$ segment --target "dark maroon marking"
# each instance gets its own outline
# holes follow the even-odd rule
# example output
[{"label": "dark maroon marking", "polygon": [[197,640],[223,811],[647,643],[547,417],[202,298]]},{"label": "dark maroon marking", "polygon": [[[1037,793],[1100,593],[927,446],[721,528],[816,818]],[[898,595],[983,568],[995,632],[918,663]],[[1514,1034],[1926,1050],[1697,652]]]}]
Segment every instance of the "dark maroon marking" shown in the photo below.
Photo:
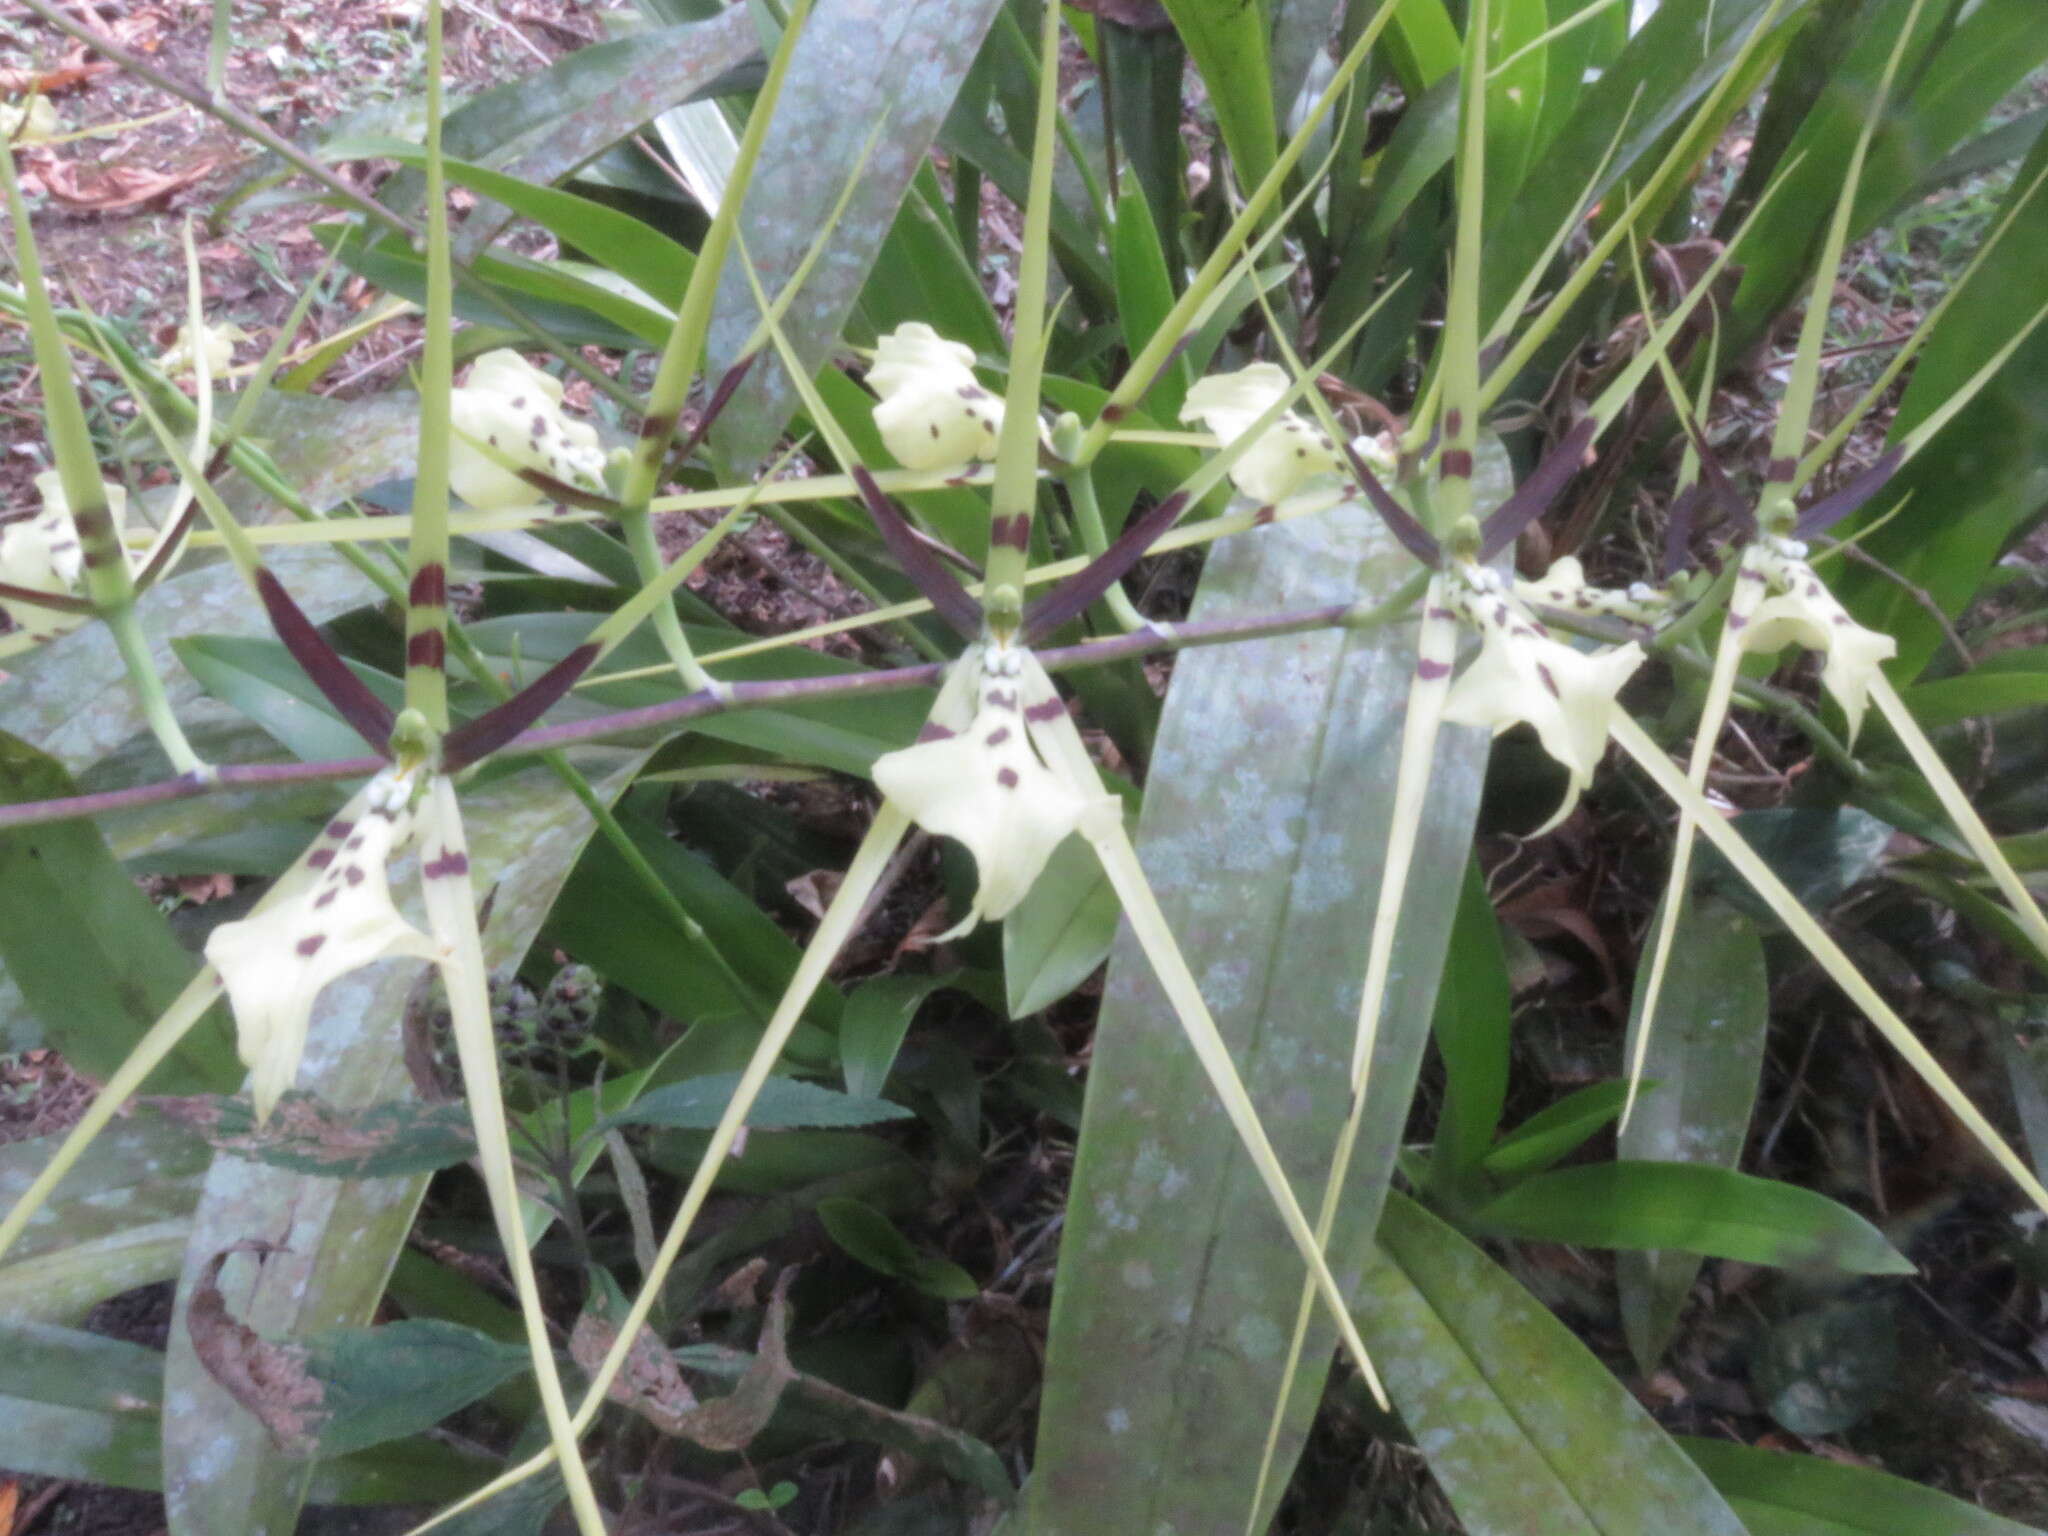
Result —
[{"label": "dark maroon marking", "polygon": [[1029,549],[1031,520],[1029,513],[1019,512],[1006,518],[998,517],[992,525],[991,538],[993,544],[1025,551]]},{"label": "dark maroon marking", "polygon": [[521,481],[541,491],[546,499],[563,502],[585,510],[616,514],[621,505],[610,497],[580,488],[536,468],[522,468],[514,472]]},{"label": "dark maroon marking", "polygon": [[1776,484],[1789,483],[1796,475],[1797,461],[1794,456],[1772,458],[1767,464],[1765,474],[1766,482]]},{"label": "dark maroon marking", "polygon": [[1112,402],[1104,405],[1101,414],[1102,420],[1113,425],[1124,419],[1127,413],[1126,408],[1119,404]]},{"label": "dark maroon marking", "polygon": [[1555,698],[1561,699],[1561,692],[1557,683],[1547,664],[1538,662],[1536,669],[1538,675],[1548,692]]},{"label": "dark maroon marking", "polygon": [[447,597],[445,568],[440,562],[429,562],[422,565],[412,578],[408,591],[409,602],[416,607],[445,607]]},{"label": "dark maroon marking", "polygon": [[441,669],[445,663],[445,636],[437,629],[424,630],[409,637],[406,650],[407,666]]},{"label": "dark maroon marking", "polygon": [[395,807],[380,805],[371,807],[368,813],[370,816],[388,821],[395,822],[398,818],[398,813]]},{"label": "dark maroon marking", "polygon": [[308,867],[316,869],[323,869],[331,863],[335,856],[336,850],[329,848],[322,848],[312,853],[308,859]]},{"label": "dark maroon marking", "polygon": [[1745,628],[1749,621],[1748,616],[1732,613],[1728,616],[1727,623],[1728,630],[1735,631]]},{"label": "dark maroon marking", "polygon": [[1014,691],[991,689],[984,696],[984,703],[990,708],[1012,711],[1017,710],[1017,696]]},{"label": "dark maroon marking", "polygon": [[1297,447],[1296,452],[1297,459],[1307,458],[1307,449],[1302,447]]},{"label": "dark maroon marking", "polygon": [[326,941],[327,935],[316,933],[299,940],[294,948],[301,957],[311,957],[321,949]]},{"label": "dark maroon marking", "polygon": [[328,825],[325,832],[329,837],[338,840],[346,838],[354,828],[354,822],[337,818]]},{"label": "dark maroon marking", "polygon": [[935,440],[940,437],[940,429],[937,423],[929,423],[929,432],[931,437]]},{"label": "dark maroon marking", "polygon": [[1006,766],[999,770],[996,781],[1003,787],[1009,789],[1015,789],[1020,782],[1018,774],[1013,768]]},{"label": "dark maroon marking", "polygon": [[899,508],[880,488],[864,466],[854,465],[850,471],[884,543],[904,574],[932,605],[935,612],[966,638],[977,638],[982,628],[981,606],[916,534]]},{"label": "dark maroon marking", "polygon": [[687,459],[722,414],[749,372],[757,356],[758,351],[741,359],[729,368],[712,391],[695,425],[680,448],[680,457]]},{"label": "dark maroon marking", "polygon": [[968,485],[973,479],[973,471],[970,469],[957,475],[946,478],[944,482],[948,487],[958,487]]},{"label": "dark maroon marking", "polygon": [[987,398],[989,392],[977,384],[960,386],[957,391],[961,398],[970,401],[975,401]]},{"label": "dark maroon marking", "polygon": [[440,857],[422,865],[422,875],[430,879],[436,879],[460,876],[468,873],[469,863],[466,854],[459,850],[445,850]]},{"label": "dark maroon marking", "polygon": [[88,506],[73,512],[73,520],[80,537],[90,542],[110,540],[115,535],[111,515],[105,504]]},{"label": "dark maroon marking", "polygon": [[89,570],[96,570],[108,568],[117,563],[121,557],[120,550],[96,544],[89,544],[82,553],[82,565]]},{"label": "dark maroon marking", "polygon": [[1479,559],[1487,562],[1513,544],[1526,527],[1547,511],[1577,471],[1582,458],[1596,431],[1596,423],[1590,417],[1579,422],[1498,508],[1483,521]]},{"label": "dark maroon marking", "polygon": [[452,770],[481,760],[532,725],[549,707],[567,693],[597,659],[601,648],[594,641],[575,648],[518,693],[448,734],[443,743],[443,765]]},{"label": "dark maroon marking", "polygon": [[342,877],[351,888],[360,885],[366,877],[362,867],[355,865],[349,865],[342,870]]},{"label": "dark maroon marking", "polygon": [[1060,717],[1066,713],[1065,705],[1058,697],[1052,697],[1030,706],[1024,711],[1027,722],[1042,723]]},{"label": "dark maroon marking", "polygon": [[324,908],[333,902],[339,894],[339,887],[330,885],[322,891],[313,903],[316,909]]},{"label": "dark maroon marking", "polygon": [[1446,436],[1455,438],[1461,434],[1463,425],[1462,414],[1461,410],[1455,407],[1450,409],[1445,413],[1444,424],[1444,432]]},{"label": "dark maroon marking", "polygon": [[1452,671],[1451,664],[1422,657],[1417,664],[1417,678],[1423,681],[1436,681],[1445,677]]},{"label": "dark maroon marking", "polygon": [[361,846],[364,840],[363,835],[359,833],[348,838],[344,845],[346,849],[352,850]]},{"label": "dark maroon marking", "polygon": [[548,433],[548,424],[545,417],[537,413],[532,419],[531,431],[536,442],[540,439],[545,438]]},{"label": "dark maroon marking", "polygon": [[68,552],[79,547],[77,539],[73,538],[49,545],[51,553],[59,553]]},{"label": "dark maroon marking", "polygon": [[511,401],[511,408],[515,410],[524,409],[525,405],[525,396],[522,394],[513,397]]},{"label": "dark maroon marking", "polygon": [[920,730],[916,741],[923,743],[950,739],[958,734],[953,730],[934,721],[927,721]]},{"label": "dark maroon marking", "polygon": [[1260,507],[1254,514],[1254,526],[1267,526],[1273,523],[1276,515],[1276,508],[1269,504]]},{"label": "dark maroon marking", "polygon": [[273,628],[289,652],[344,720],[381,755],[386,753],[394,715],[340,657],[267,567],[257,566],[254,577],[256,588]]},{"label": "dark maroon marking", "polygon": [[1807,538],[1823,532],[1876,496],[1896,472],[1903,458],[1903,450],[1895,447],[1889,450],[1842,488],[1802,509],[1797,520],[1796,533],[1800,538]]},{"label": "dark maroon marking", "polygon": [[1852,622],[1849,615],[1844,611],[1839,610],[1831,616],[1831,623],[1836,626],[1841,627],[1849,626]]},{"label": "dark maroon marking", "polygon": [[1342,445],[1354,477],[1372,505],[1398,541],[1426,567],[1436,568],[1441,560],[1441,548],[1437,541],[1421,524],[1385,487],[1360,454],[1348,442]]},{"label": "dark maroon marking", "polygon": [[680,413],[657,414],[651,413],[642,417],[637,434],[641,440],[665,440],[672,435],[680,419]]},{"label": "dark maroon marking", "polygon": [[1472,477],[1474,464],[1472,452],[1459,448],[1446,448],[1442,453],[1440,474],[1442,479],[1468,479]]},{"label": "dark maroon marking", "polygon": [[1148,551],[1158,538],[1180,518],[1190,500],[1185,493],[1176,493],[1129,520],[1116,539],[1085,568],[1060,583],[1027,609],[1021,625],[1027,644],[1038,639],[1080,615]]},{"label": "dark maroon marking", "polygon": [[1428,618],[1439,620],[1455,620],[1458,616],[1454,610],[1439,606],[1428,609]]},{"label": "dark maroon marking", "polygon": [[1504,602],[1497,602],[1493,611],[1493,621],[1497,626],[1505,628],[1509,624],[1510,616],[1510,611]]},{"label": "dark maroon marking", "polygon": [[1749,566],[1745,565],[1738,569],[1736,578],[1738,582],[1762,582],[1766,579],[1764,573]]},{"label": "dark maroon marking", "polygon": [[985,739],[985,745],[989,747],[995,747],[1008,740],[1011,734],[1010,728],[1006,725],[999,727]]}]

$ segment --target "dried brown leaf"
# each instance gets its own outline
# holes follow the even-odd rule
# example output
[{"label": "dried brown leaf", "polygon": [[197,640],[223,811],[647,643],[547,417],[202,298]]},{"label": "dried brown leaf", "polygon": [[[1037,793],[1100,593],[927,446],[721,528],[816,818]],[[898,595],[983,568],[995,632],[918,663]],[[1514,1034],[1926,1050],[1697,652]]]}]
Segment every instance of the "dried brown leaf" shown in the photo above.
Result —
[{"label": "dried brown leaf", "polygon": [[308,1372],[306,1352],[298,1346],[266,1340],[230,1314],[217,1279],[229,1255],[242,1251],[261,1253],[275,1252],[275,1245],[247,1239],[217,1252],[203,1271],[189,1307],[187,1325],[197,1357],[212,1377],[245,1409],[261,1421],[283,1451],[294,1456],[312,1456],[317,1448],[320,1428],[326,1417],[324,1386]]}]

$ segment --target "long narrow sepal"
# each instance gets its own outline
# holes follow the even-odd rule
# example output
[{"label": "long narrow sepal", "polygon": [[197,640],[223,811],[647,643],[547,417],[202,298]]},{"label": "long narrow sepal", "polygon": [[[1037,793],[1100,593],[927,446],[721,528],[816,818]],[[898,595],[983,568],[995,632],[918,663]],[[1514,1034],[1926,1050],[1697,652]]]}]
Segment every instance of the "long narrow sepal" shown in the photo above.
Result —
[{"label": "long narrow sepal", "polygon": [[394,722],[393,712],[351,670],[270,570],[259,565],[254,572],[255,587],[277,636],[301,668],[343,719],[379,754],[387,753]]},{"label": "long narrow sepal", "polygon": [[442,758],[444,768],[451,773],[483,759],[531,727],[552,705],[569,692],[599,656],[603,647],[591,641],[575,648],[513,696],[452,731],[443,739]]},{"label": "long narrow sepal", "polygon": [[979,638],[983,625],[981,605],[970,595],[937,555],[916,536],[904,515],[878,485],[866,467],[856,462],[848,464],[850,473],[885,544],[905,576],[931,604],[934,611],[965,638]]},{"label": "long narrow sepal", "polygon": [[466,838],[454,785],[445,775],[435,774],[417,812],[422,897],[449,1006],[452,1029],[478,1149],[478,1161],[524,1320],[544,1414],[578,1524],[586,1536],[605,1536],[606,1528],[589,1476],[576,1447],[577,1438],[559,1376],[523,1220],[497,1061],[498,1046],[489,995],[489,978],[476,917]]},{"label": "long narrow sepal", "polygon": [[1905,449],[1894,445],[1846,485],[1800,509],[1793,536],[1803,540],[1821,534],[1874,498],[1892,478],[1904,460]]},{"label": "long narrow sepal", "polygon": [[1045,636],[1080,615],[1117,582],[1183,514],[1190,500],[1186,492],[1176,492],[1132,519],[1114,541],[1078,573],[1067,578],[1026,608],[1020,634],[1026,645]]},{"label": "long narrow sepal", "polygon": [[1347,440],[1342,446],[1356,482],[1391,533],[1424,566],[1434,571],[1443,559],[1441,544],[1388,489],[1353,446]]},{"label": "long narrow sepal", "polygon": [[1580,419],[1507,500],[1482,522],[1479,559],[1486,563],[1513,544],[1527,526],[1548,510],[1580,467],[1583,456],[1596,435],[1598,424],[1590,417]]},{"label": "long narrow sepal", "polygon": [[1741,834],[1715,813],[1712,807],[1633,719],[1623,715],[1612,722],[1612,738],[1696,824],[1716,849],[1770,907],[1778,919],[1992,1157],[2040,1209],[2048,1213],[2048,1192],[2032,1169],[2011,1148],[1806,908]]}]

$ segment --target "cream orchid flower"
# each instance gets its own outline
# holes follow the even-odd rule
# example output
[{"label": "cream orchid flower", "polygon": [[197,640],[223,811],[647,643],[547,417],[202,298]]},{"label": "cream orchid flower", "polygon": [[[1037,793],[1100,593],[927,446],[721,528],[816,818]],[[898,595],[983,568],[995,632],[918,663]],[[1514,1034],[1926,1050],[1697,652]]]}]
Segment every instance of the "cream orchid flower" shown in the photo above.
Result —
[{"label": "cream orchid flower", "polygon": [[1739,625],[1731,612],[1730,626],[1738,629],[1741,650],[1769,655],[1793,644],[1823,653],[1822,684],[1845,712],[1848,741],[1855,742],[1881,664],[1896,655],[1896,639],[1856,623],[1806,562],[1806,546],[1798,541],[1767,536],[1752,547],[1755,558],[1744,562],[1744,573],[1755,571],[1768,592]]},{"label": "cream orchid flower", "polygon": [[546,499],[546,492],[520,476],[519,469],[531,469],[577,488],[602,493],[607,459],[594,425],[569,418],[563,408],[564,384],[510,349],[498,349],[475,360],[465,384],[451,392],[451,420],[454,432],[450,455],[450,485],[464,501],[477,510],[531,505]]},{"label": "cream orchid flower", "polygon": [[46,142],[57,135],[61,127],[54,105],[48,97],[39,94],[24,105],[0,103],[0,141],[10,142],[17,147]]},{"label": "cream orchid flower", "polygon": [[1622,590],[1590,585],[1577,556],[1564,556],[1553,562],[1543,577],[1534,580],[1518,579],[1513,583],[1514,596],[1526,606],[1543,606],[1601,617],[1613,617],[1644,624],[1655,624],[1668,615],[1672,601],[1668,593],[1639,581]]},{"label": "cream orchid flower", "polygon": [[1026,896],[1054,850],[1069,834],[1122,813],[1115,797],[1073,782],[1049,765],[1060,758],[1042,752],[1032,738],[1038,726],[1065,712],[1027,649],[991,638],[965,654],[949,674],[918,744],[878,758],[872,776],[884,795],[927,832],[962,842],[974,856],[980,883],[970,915],[948,937],[968,931],[980,921],[1004,918]]},{"label": "cream orchid flower", "polygon": [[412,839],[414,817],[409,805],[412,776],[386,768],[330,821],[299,861],[250,917],[218,926],[208,938],[204,952],[228,991],[236,1023],[239,1056],[252,1073],[251,1091],[257,1120],[262,1122],[296,1078],[315,1002],[327,983],[378,960],[401,955],[431,957],[433,944],[398,913],[389,892],[387,862]]},{"label": "cream orchid flower", "polygon": [[1610,650],[1586,652],[1553,638],[1507,589],[1500,575],[1483,566],[1467,565],[1459,569],[1453,604],[1481,631],[1481,652],[1451,688],[1443,709],[1443,720],[1501,731],[1525,722],[1534,727],[1545,750],[1569,771],[1567,792],[1558,809],[1532,836],[1550,831],[1571,812],[1601,761],[1617,707],[1616,694],[1645,658],[1641,647],[1633,642]]},{"label": "cream orchid flower", "polygon": [[944,339],[927,323],[911,321],[880,339],[867,382],[880,398],[872,416],[887,449],[907,469],[932,469],[992,459],[1002,429],[1004,402],[980,384],[972,370],[975,355],[970,347]]},{"label": "cream orchid flower", "polygon": [[[47,470],[34,478],[44,509],[32,518],[0,528],[0,583],[60,595],[76,594],[83,569],[83,550],[58,471]],[[24,601],[0,598],[0,609],[35,642],[51,640],[83,624],[90,615],[44,607]],[[125,529],[126,488],[108,481],[105,486],[109,509],[117,539]],[[131,564],[139,563],[137,552],[130,552]]]},{"label": "cream orchid flower", "polygon": [[[1228,473],[1237,490],[1263,505],[1278,503],[1316,475],[1342,472],[1343,460],[1327,433],[1290,411],[1238,456]],[[1233,373],[1211,375],[1198,380],[1188,391],[1180,418],[1183,422],[1198,421],[1227,448],[1245,435],[1256,419],[1292,388],[1287,374],[1275,364],[1259,361]]]},{"label": "cream orchid flower", "polygon": [[209,377],[218,380],[233,362],[234,345],[254,339],[236,323],[230,321],[219,325],[201,324],[196,349],[191,323],[180,324],[173,344],[156,360],[159,370],[173,379],[195,372],[195,358],[204,356]]}]

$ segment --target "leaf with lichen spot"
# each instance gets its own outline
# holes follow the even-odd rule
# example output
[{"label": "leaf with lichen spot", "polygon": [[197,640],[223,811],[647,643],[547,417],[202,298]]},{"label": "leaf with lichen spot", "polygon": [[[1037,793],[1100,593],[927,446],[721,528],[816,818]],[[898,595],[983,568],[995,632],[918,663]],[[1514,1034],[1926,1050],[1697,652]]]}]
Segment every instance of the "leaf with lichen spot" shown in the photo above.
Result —
[{"label": "leaf with lichen spot", "polygon": [[430,1172],[458,1163],[475,1154],[475,1139],[466,1108],[458,1103],[384,1102],[359,1110],[342,1109],[306,1092],[294,1091],[280,1098],[267,1124],[258,1125],[247,1101],[234,1097],[205,1096],[158,1101],[166,1116],[193,1126],[216,1149],[247,1160],[310,1175],[340,1178],[376,1178]]},{"label": "leaf with lichen spot", "polygon": [[320,1425],[325,1421],[324,1388],[308,1371],[303,1346],[270,1342],[230,1314],[218,1283],[220,1271],[230,1256],[238,1252],[269,1253],[275,1245],[246,1239],[216,1253],[199,1276],[187,1314],[187,1326],[196,1355],[211,1377],[264,1425],[278,1445],[290,1455],[309,1456],[317,1450]]}]

